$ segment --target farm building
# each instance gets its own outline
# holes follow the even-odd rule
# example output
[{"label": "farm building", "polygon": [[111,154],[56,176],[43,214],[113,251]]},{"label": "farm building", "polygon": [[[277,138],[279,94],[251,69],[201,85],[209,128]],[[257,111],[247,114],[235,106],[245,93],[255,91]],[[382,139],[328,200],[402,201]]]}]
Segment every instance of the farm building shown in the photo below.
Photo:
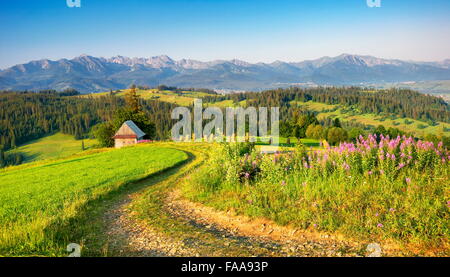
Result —
[{"label": "farm building", "polygon": [[146,135],[133,121],[130,120],[123,123],[123,124],[116,133],[114,137],[113,137],[115,141],[115,148],[119,148],[130,145],[136,144],[140,140]]}]

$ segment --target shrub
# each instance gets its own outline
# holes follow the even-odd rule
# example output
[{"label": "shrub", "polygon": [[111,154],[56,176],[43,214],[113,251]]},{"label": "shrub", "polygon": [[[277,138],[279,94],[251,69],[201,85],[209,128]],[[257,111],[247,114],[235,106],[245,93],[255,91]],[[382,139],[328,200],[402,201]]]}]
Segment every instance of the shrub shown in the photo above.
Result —
[{"label": "shrub", "polygon": [[404,119],[404,124],[409,125],[410,125],[414,123],[415,122],[407,119]]},{"label": "shrub", "polygon": [[337,127],[333,127],[329,129],[327,135],[327,140],[331,145],[335,145],[348,139],[348,135],[347,131],[341,128]]},{"label": "shrub", "polygon": [[423,130],[421,129],[426,129],[428,126],[424,124],[418,124],[417,127],[418,129]]}]

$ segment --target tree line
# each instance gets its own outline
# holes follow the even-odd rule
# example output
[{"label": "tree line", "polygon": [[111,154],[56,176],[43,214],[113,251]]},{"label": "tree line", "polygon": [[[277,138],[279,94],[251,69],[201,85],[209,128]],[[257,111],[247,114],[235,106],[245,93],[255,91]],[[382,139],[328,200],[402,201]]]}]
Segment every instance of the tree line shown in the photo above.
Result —
[{"label": "tree line", "polygon": [[[5,151],[16,147],[29,141],[57,132],[73,135],[77,140],[89,136],[93,126],[112,119],[116,111],[124,107],[126,102],[123,98],[109,95],[98,97],[90,97],[70,96],[52,91],[33,92],[26,91],[22,92],[0,92],[0,149]],[[172,121],[170,117],[171,111],[177,106],[173,104],[156,101],[138,99],[139,102],[149,121],[155,123],[154,139],[164,139],[169,137]]]},{"label": "tree line", "polygon": [[[128,118],[143,125],[152,140],[168,139],[174,121],[170,117],[175,104],[152,100],[143,100],[136,96],[136,87],[132,87],[132,93],[123,98],[112,94],[98,97],[80,96],[78,92],[70,89],[60,92],[49,90],[37,92],[24,91],[16,92],[0,91],[0,149],[5,151],[32,140],[57,132],[73,135],[78,139],[89,136],[94,126],[104,122],[110,122],[108,135],[116,129],[118,125]],[[375,132],[396,136],[403,133],[395,128],[383,129],[384,127],[368,126],[354,122],[341,122],[333,118],[317,119],[317,113],[304,111],[291,101],[312,101],[329,104],[340,104],[348,106],[356,106],[363,113],[388,113],[423,120],[450,122],[449,105],[440,98],[425,95],[409,90],[399,90],[395,89],[375,91],[355,87],[343,88],[293,88],[270,90],[258,93],[251,92],[226,95],[213,95],[204,97],[202,102],[214,102],[232,99],[236,103],[246,100],[246,106],[261,107],[280,107],[280,130],[283,136],[306,137],[329,139],[336,143],[344,138],[351,139],[362,133]],[[434,141],[443,139],[429,134],[428,139]],[[9,161],[22,158],[12,156]],[[340,139],[329,138],[329,134]]]},{"label": "tree line", "polygon": [[[246,100],[248,106],[282,107],[289,108],[293,106],[292,101],[306,102],[311,101],[333,105],[355,106],[359,108],[360,113],[369,113],[376,114],[385,113],[394,114],[400,117],[407,117],[427,122],[436,122],[438,121],[450,123],[450,107],[443,99],[433,96],[425,95],[418,92],[407,89],[400,89],[374,90],[366,88],[354,87],[329,87],[307,88],[292,87],[290,88],[269,90],[261,92],[251,92],[231,94],[219,96],[206,96],[203,102],[213,102],[227,100],[231,100],[235,103]],[[287,113],[287,109],[284,109],[284,113]]]}]

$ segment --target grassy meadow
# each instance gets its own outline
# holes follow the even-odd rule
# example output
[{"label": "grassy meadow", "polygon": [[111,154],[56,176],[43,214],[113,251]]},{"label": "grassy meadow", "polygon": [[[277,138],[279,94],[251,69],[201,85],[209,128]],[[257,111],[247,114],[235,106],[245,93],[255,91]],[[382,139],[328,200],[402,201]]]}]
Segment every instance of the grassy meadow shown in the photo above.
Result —
[{"label": "grassy meadow", "polygon": [[[155,100],[163,102],[171,103],[176,104],[182,106],[188,106],[192,104],[196,98],[201,98],[205,96],[211,96],[211,94],[206,93],[202,92],[188,91],[182,91],[179,93],[173,91],[167,90],[162,91],[155,89],[151,89],[145,90],[141,89],[137,89],[136,91],[140,98],[147,100]],[[109,92],[105,92],[101,93],[96,93],[80,96],[83,97],[95,97],[104,96],[109,94]],[[114,96],[124,97],[129,90],[130,89],[125,89],[118,92],[114,92]]]},{"label": "grassy meadow", "polygon": [[0,256],[19,256],[34,255],[51,256],[60,254],[69,242],[68,238],[77,226],[67,226],[68,222],[79,215],[79,211],[94,201],[119,188],[142,178],[165,170],[187,160],[188,156],[185,152],[174,149],[149,145],[140,145],[116,150],[95,150],[70,158],[47,162],[38,162],[0,170]]},{"label": "grassy meadow", "polygon": [[96,144],[96,140],[92,139],[87,139],[83,140],[84,144],[85,150],[82,149],[82,140],[75,140],[73,136],[60,133],[55,133],[57,134],[52,135],[33,141],[32,141],[13,150],[10,152],[19,152],[25,155],[25,159],[24,162],[32,162],[42,160],[54,159],[58,159],[65,158],[70,156],[92,148]]},{"label": "grassy meadow", "polygon": [[186,195],[191,199],[224,210],[233,210],[241,214],[271,219],[280,224],[314,231],[340,233],[349,237],[378,242],[391,241],[420,250],[415,254],[424,254],[425,249],[434,249],[438,251],[448,251],[450,198],[450,153],[441,146],[404,137],[392,140],[387,138],[377,139],[372,136],[361,140],[357,144],[345,143],[338,147],[313,151],[298,146],[294,152],[274,155],[262,155],[249,144],[219,144],[211,155],[212,159],[205,168],[200,169],[184,187]]}]

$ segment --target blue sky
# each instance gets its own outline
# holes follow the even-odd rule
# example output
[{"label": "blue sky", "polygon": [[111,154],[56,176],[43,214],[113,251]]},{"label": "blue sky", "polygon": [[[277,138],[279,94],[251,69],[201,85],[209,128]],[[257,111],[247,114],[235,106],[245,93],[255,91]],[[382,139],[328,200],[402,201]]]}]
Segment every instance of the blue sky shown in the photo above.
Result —
[{"label": "blue sky", "polygon": [[165,54],[175,59],[188,58],[204,61],[218,59],[241,59],[251,62],[298,61],[326,56],[334,56],[344,53],[373,55],[378,57],[430,61],[450,58],[450,0],[381,0],[382,8],[369,8],[364,0],[163,0],[81,0],[82,8],[68,8],[65,0],[0,0],[0,68],[43,58],[57,59],[62,58],[72,58],[81,54],[108,57],[116,55],[135,57],[147,57]]}]

